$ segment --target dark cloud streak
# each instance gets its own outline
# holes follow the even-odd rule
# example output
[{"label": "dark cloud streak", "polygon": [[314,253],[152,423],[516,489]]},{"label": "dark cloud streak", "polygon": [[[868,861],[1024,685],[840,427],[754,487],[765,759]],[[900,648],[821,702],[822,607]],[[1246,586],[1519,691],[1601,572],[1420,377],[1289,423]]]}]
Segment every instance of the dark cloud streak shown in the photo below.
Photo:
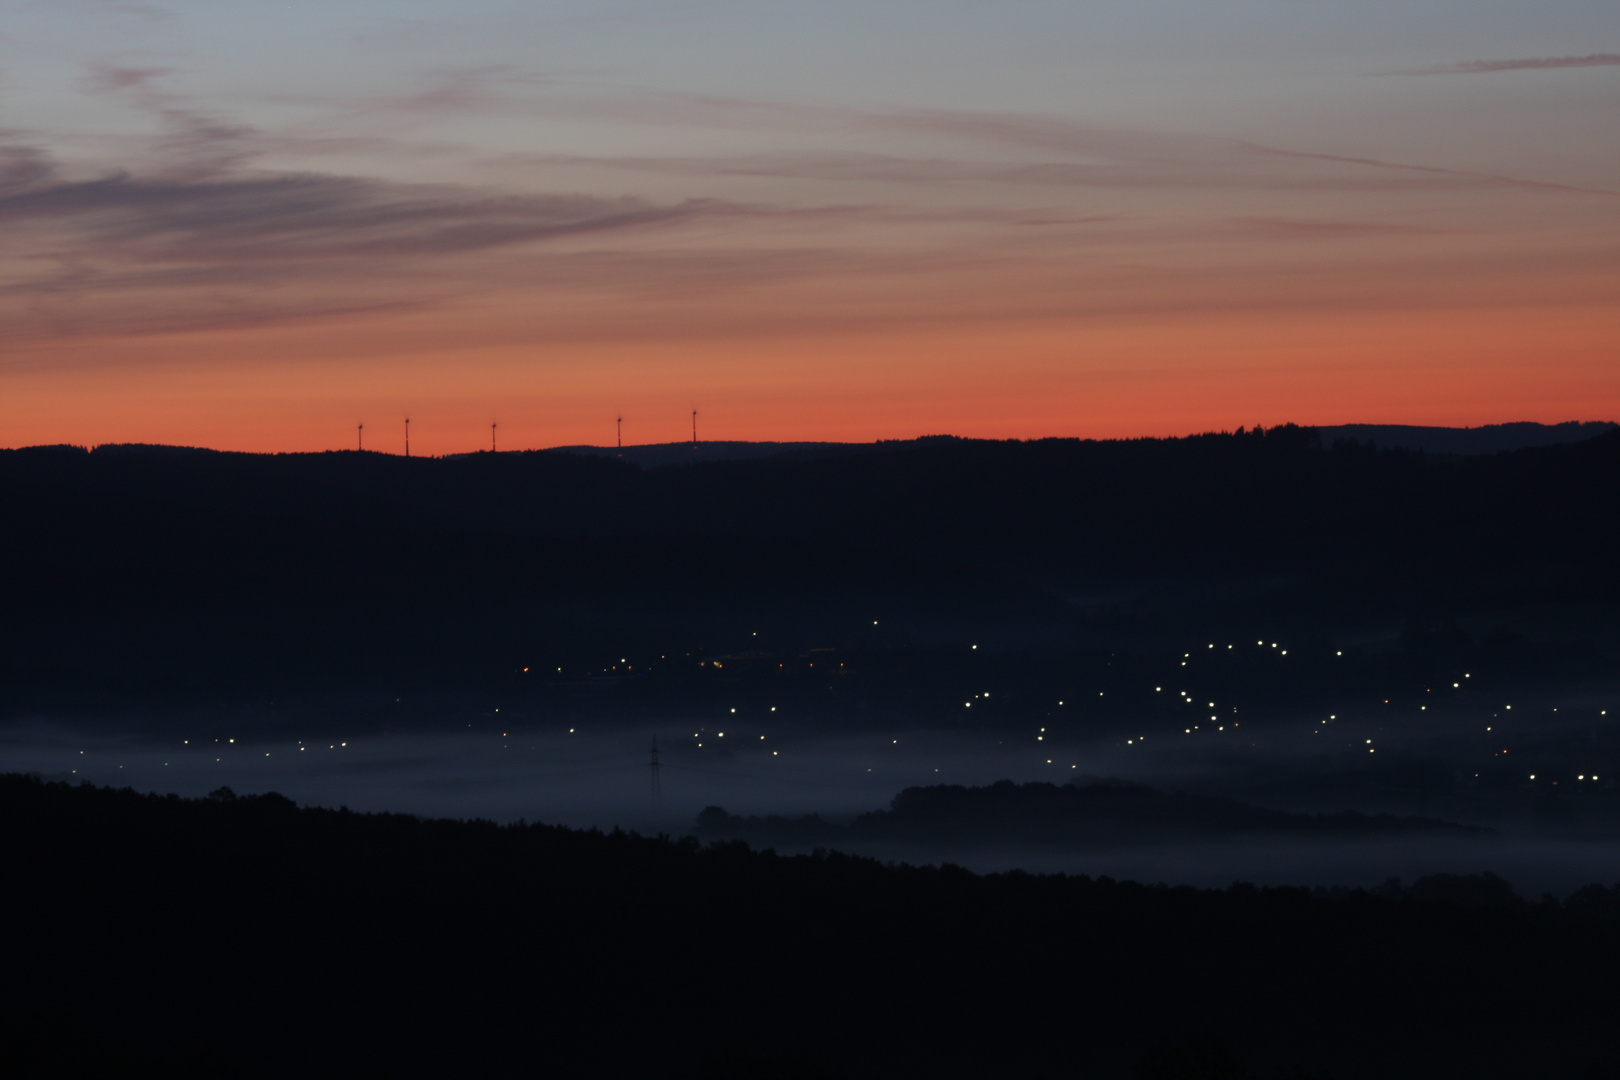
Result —
[{"label": "dark cloud streak", "polygon": [[[1235,144],[1222,155],[1170,161],[1094,164],[1052,160],[1015,162],[941,157],[909,157],[855,152],[831,153],[787,153],[700,157],[595,157],[575,155],[507,155],[489,162],[496,166],[529,166],[609,170],[684,177],[787,179],[936,186],[982,183],[1063,188],[1168,189],[1185,188],[1319,192],[1407,191],[1508,185],[1606,195],[1610,192],[1457,170]],[[1253,167],[1242,159],[1252,154],[1381,169],[1385,175],[1376,176],[1361,168],[1325,174]]]},{"label": "dark cloud streak", "polygon": [[1374,237],[1436,235],[1445,230],[1404,224],[1325,220],[1308,220],[1265,217],[1234,218],[1234,223],[1245,229],[1264,236],[1312,241]]},{"label": "dark cloud streak", "polygon": [[1371,168],[1423,174],[1439,177],[1451,177],[1479,184],[1612,197],[1620,194],[1619,190],[1576,186],[1473,171],[1380,160],[1370,158],[1303,151],[1294,151],[1253,144],[1244,144],[1244,149],[1252,153],[1270,156],[1346,164]]},{"label": "dark cloud streak", "polygon": [[85,181],[62,181],[40,152],[25,147],[0,152],[0,222],[13,226],[50,221],[78,230],[86,241],[130,252],[131,246],[152,245],[141,253],[150,258],[230,257],[236,259],[455,254],[565,236],[661,224],[724,208],[699,201],[660,206],[633,199],[612,199],[583,195],[498,195],[447,188],[429,188],[316,174],[199,180],[137,177],[123,173]]},{"label": "dark cloud streak", "polygon": [[226,121],[190,106],[182,96],[163,89],[160,84],[175,72],[167,68],[137,68],[106,64],[90,64],[80,84],[91,95],[110,94],[127,98],[140,110],[154,116],[167,132],[154,145],[173,171],[182,170],[194,175],[222,174],[247,162],[256,152],[252,142],[258,133],[254,128]]},{"label": "dark cloud streak", "polygon": [[1620,65],[1620,54],[1607,52],[1577,56],[1507,59],[1499,60],[1477,60],[1414,70],[1389,73],[1399,75],[1477,74],[1524,70],[1538,70],[1611,66]]}]

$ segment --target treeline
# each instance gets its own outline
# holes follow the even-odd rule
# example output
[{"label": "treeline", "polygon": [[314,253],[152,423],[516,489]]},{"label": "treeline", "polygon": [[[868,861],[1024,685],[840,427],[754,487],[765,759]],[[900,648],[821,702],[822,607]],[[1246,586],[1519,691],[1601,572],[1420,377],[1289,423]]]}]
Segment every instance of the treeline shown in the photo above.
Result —
[{"label": "treeline", "polygon": [[1099,879],[889,865],[828,853],[790,858],[729,844],[301,808],[276,795],[190,799],[0,777],[0,914],[7,929],[7,1053],[32,1076],[58,1076],[89,1059],[154,1063],[168,1075],[437,1077],[636,1076],[1058,1077],[1331,1075],[1336,1078],[1612,1076],[1615,1060],[1620,887],[1589,886],[1566,899],[1520,900],[1500,879],[1440,877],[1376,890],[1170,888]]},{"label": "treeline", "polygon": [[708,839],[741,839],[757,845],[809,846],[860,843],[948,843],[958,849],[975,847],[1019,848],[1028,845],[1086,849],[1122,844],[1190,842],[1249,835],[1290,836],[1326,840],[1349,837],[1396,836],[1424,833],[1479,837],[1492,835],[1492,830],[1429,818],[1355,812],[1295,813],[1253,806],[1234,799],[1181,792],[1165,793],[1144,784],[1115,781],[1058,784],[1003,780],[988,786],[938,785],[909,787],[896,795],[887,809],[862,814],[844,826],[816,816],[735,816],[718,807],[706,807],[695,824],[696,835]]}]

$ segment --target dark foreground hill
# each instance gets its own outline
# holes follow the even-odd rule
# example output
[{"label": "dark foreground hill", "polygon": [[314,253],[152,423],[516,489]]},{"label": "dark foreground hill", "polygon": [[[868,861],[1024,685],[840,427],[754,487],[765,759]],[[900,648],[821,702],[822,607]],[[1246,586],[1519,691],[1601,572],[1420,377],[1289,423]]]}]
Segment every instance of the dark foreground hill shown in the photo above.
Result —
[{"label": "dark foreground hill", "polygon": [[[1128,1077],[1155,1077],[1580,1078],[1616,1075],[1620,888],[1589,887],[1564,900],[1520,901],[1500,879],[1439,877],[1371,892],[1152,887],[1117,881],[894,866],[829,854],[793,858],[690,841],[299,808],[277,795],[189,800],[0,777],[0,918],[7,929],[5,1065],[10,1076],[123,1075],[301,1077]],[[1198,1072],[1178,1046],[1187,1041],[1211,1068]]]},{"label": "dark foreground hill", "polygon": [[987,786],[941,785],[910,787],[896,795],[889,808],[860,815],[845,826],[814,816],[739,817],[714,806],[704,810],[696,823],[696,836],[707,839],[741,839],[757,845],[948,844],[955,850],[982,848],[1021,849],[1031,846],[1089,850],[1121,844],[1186,843],[1241,836],[1269,835],[1324,840],[1412,835],[1423,833],[1481,837],[1492,831],[1430,818],[1353,812],[1303,814],[1256,807],[1234,799],[1177,792],[1167,794],[1143,784],[1112,781],[1059,785],[1041,782],[1018,784],[1006,779]]}]

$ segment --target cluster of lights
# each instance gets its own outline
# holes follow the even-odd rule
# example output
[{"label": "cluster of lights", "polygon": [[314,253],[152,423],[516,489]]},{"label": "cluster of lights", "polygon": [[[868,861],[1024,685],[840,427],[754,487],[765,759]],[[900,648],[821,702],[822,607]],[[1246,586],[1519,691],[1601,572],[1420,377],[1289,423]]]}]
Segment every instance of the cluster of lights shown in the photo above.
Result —
[{"label": "cluster of lights", "polygon": [[[975,702],[980,702],[989,698],[991,694],[987,691],[981,694],[975,694],[971,700],[964,701],[964,708],[971,708]],[[1188,691],[1178,691],[1178,696],[1186,703],[1190,705],[1196,705],[1196,701]],[[1144,734],[1127,739],[1127,746],[1134,746],[1146,740]],[[1279,642],[1271,642],[1268,647],[1277,650],[1278,655],[1286,656],[1288,651],[1281,648]],[[1595,781],[1599,778],[1595,773],[1589,777],[1585,774],[1581,774],[1577,779],[1581,781],[1591,780]],[[1366,739],[1364,742],[1369,754],[1377,752],[1370,739]],[[1037,741],[1044,741],[1047,729],[1043,727],[1038,730]],[[1319,721],[1322,726],[1337,720],[1337,714],[1333,714],[1326,720]],[[1180,666],[1187,666],[1191,657],[1191,653],[1184,653],[1183,660]],[[1257,647],[1265,648],[1268,644],[1262,639],[1256,642]],[[1190,734],[1198,727],[1196,725],[1184,729],[1184,733]],[[1218,715],[1212,713],[1208,719],[1215,723],[1218,719]],[[1207,702],[1206,707],[1212,709],[1216,709],[1216,702]],[[1206,648],[1213,651],[1216,647],[1215,643],[1207,643]],[[694,732],[694,740],[703,738],[701,732]],[[1163,686],[1154,687],[1155,693],[1163,693]],[[1454,681],[1452,685],[1454,689],[1460,689],[1462,684]],[[1342,657],[1344,654],[1343,650],[1336,650],[1335,655]],[[737,708],[730,708],[729,714],[733,715],[737,713]],[[892,739],[891,746],[898,746],[898,739]],[[1465,673],[1461,678],[1466,679],[1471,678],[1471,673]],[[978,650],[978,644],[970,645],[970,650]],[[724,732],[716,733],[716,738],[724,738]],[[1225,731],[1225,725],[1218,725],[1218,731]],[[1503,705],[1504,709],[1511,711],[1512,705]],[[1061,700],[1056,703],[1061,707],[1065,705],[1065,701]],[[778,708],[772,705],[769,710],[774,713]],[[1601,710],[1600,715],[1606,716],[1608,710]],[[1536,774],[1531,774],[1529,779],[1536,780]],[[1097,696],[1104,697],[1106,693],[1100,691]],[[1427,706],[1420,706],[1420,711],[1426,711]],[[1229,644],[1226,649],[1230,650],[1236,647]],[[773,751],[773,756],[779,756],[779,751]],[[1052,759],[1046,759],[1048,764],[1053,764]],[[1498,754],[1506,754],[1507,750],[1502,750]],[[1071,765],[1071,769],[1077,769],[1078,765]],[[763,741],[766,737],[761,735],[759,740]],[[1487,732],[1491,732],[1493,728],[1487,727]],[[877,626],[878,622],[874,620],[872,625]],[[703,746],[702,742],[698,742],[698,746]],[[570,728],[570,734],[575,730]],[[716,662],[715,667],[721,666]],[[620,663],[627,663],[624,659]],[[1238,726],[1236,722],[1232,726]],[[559,673],[562,668],[558,668]],[[301,745],[299,749],[304,749]],[[1390,703],[1386,700],[1386,704]]]}]

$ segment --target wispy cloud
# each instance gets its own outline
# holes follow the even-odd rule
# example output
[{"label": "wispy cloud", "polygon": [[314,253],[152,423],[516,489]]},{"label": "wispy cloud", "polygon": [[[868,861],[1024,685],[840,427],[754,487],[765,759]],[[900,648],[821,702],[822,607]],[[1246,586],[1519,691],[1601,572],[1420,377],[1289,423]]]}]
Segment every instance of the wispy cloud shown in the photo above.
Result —
[{"label": "wispy cloud", "polygon": [[939,208],[853,203],[781,205],[698,198],[662,203],[640,198],[577,194],[516,194],[461,185],[424,185],[314,173],[202,177],[144,176],[125,171],[86,179],[68,179],[41,148],[25,145],[0,145],[0,224],[18,237],[49,224],[51,243],[101,257],[148,264],[299,263],[313,259],[427,258],[460,255],[589,234],[613,234],[687,222],[804,224],[945,223],[1082,225],[1119,220],[1116,214],[1078,214],[1052,207],[1019,209],[971,205]]},{"label": "wispy cloud", "polygon": [[[1182,131],[1151,131],[1032,113],[946,109],[877,109],[603,85],[507,66],[441,71],[418,89],[385,97],[330,103],[338,115],[353,119],[393,113],[410,121],[462,115],[508,115],[637,129],[739,132],[767,136],[775,146],[768,151],[719,155],[602,155],[526,152],[470,155],[486,166],[581,167],[686,177],[740,177],[926,185],[969,183],[1106,188],[1190,188],[1319,191],[1362,191],[1499,186],[1605,194],[1612,192],[1489,173],[1261,145],[1232,138]],[[784,137],[814,144],[830,139],[848,144],[843,149],[780,149]],[[863,148],[873,143],[905,146],[912,154]],[[319,100],[300,99],[305,107],[320,106]]]},{"label": "wispy cloud", "polygon": [[1413,70],[1394,72],[1389,74],[1408,75],[1473,74],[1523,70],[1577,68],[1620,65],[1620,53],[1603,52],[1576,56],[1504,59],[1496,60],[1476,60]]},{"label": "wispy cloud", "polygon": [[439,72],[417,89],[358,101],[301,97],[290,99],[303,107],[330,107],[338,117],[396,113],[410,117],[454,115],[517,115],[629,127],[756,132],[784,135],[897,135],[1061,155],[1071,163],[1105,165],[1123,160],[1175,161],[1230,149],[1231,140],[1179,132],[1151,132],[1029,113],[940,109],[889,110],[605,85],[502,65]]},{"label": "wispy cloud", "polygon": [[121,172],[89,178],[70,177],[41,147],[0,143],[0,233],[8,237],[0,267],[0,337],[68,336],[102,332],[140,332],[323,319],[395,306],[441,303],[490,284],[489,276],[465,264],[498,251],[574,237],[619,235],[708,216],[748,216],[750,208],[697,200],[660,204],[644,200],[572,194],[513,194],[454,185],[422,185],[328,175],[149,175]]},{"label": "wispy cloud", "polygon": [[608,168],[670,175],[764,177],[926,184],[970,182],[1105,188],[1180,188],[1331,191],[1498,186],[1609,195],[1617,192],[1504,175],[1355,156],[1297,150],[1190,132],[1138,130],[1033,114],[955,110],[873,110],[703,96],[646,94],[600,98],[542,95],[528,106],[535,113],[613,123],[840,136],[904,136],[908,146],[941,151],[928,157],[851,150],[804,152],[785,151],[721,156],[587,156],[555,154],[512,154],[499,159],[506,162]]},{"label": "wispy cloud", "polygon": [[1267,217],[1234,218],[1235,223],[1248,230],[1262,236],[1309,241],[1395,236],[1436,235],[1444,230],[1402,223],[1308,219],[1291,219]]},{"label": "wispy cloud", "polygon": [[[332,104],[332,112],[292,127],[251,127],[171,88],[180,75],[168,69],[105,63],[87,69],[82,89],[130,103],[148,118],[98,156],[109,168],[58,164],[43,133],[0,133],[0,338],[20,339],[270,325],[461,305],[546,313],[545,333],[626,334],[637,320],[661,334],[686,325],[727,333],[750,321],[775,328],[1072,316],[1132,310],[1133,305],[1227,308],[1249,304],[1349,303],[1383,295],[1390,276],[1368,269],[1418,230],[1359,202],[1320,203],[1319,193],[1454,192],[1461,189],[1616,194],[1463,170],[1249,144],[1231,138],[1113,127],[1055,116],[961,110],[866,109],[571,85],[500,66],[458,71],[397,98]],[[479,153],[473,146],[438,143],[433,151],[485,166],[479,182],[406,182],[416,170],[389,158],[425,145],[377,132],[363,113],[395,111],[411,133],[416,119],[484,115],[520,104],[532,115],[678,130],[725,129],[726,154]],[[383,148],[356,176],[312,168],[298,156]],[[1366,284],[1341,295],[1298,272],[1306,262],[1350,280],[1340,259],[1368,271]],[[1442,216],[1433,232],[1467,233],[1468,222]],[[1339,242],[1389,238],[1388,250]]]},{"label": "wispy cloud", "polygon": [[[606,199],[583,195],[520,196],[394,184],[377,180],[311,175],[193,181],[143,178],[122,174],[84,181],[39,181],[0,190],[0,222],[17,227],[49,219],[73,230],[104,253],[119,251],[152,259],[289,259],[457,254],[570,235],[652,225],[721,209],[698,201],[661,207],[633,199]],[[24,167],[38,168],[40,162],[23,157]]]},{"label": "wispy cloud", "polygon": [[1289,150],[1245,143],[1245,150],[1260,155],[1361,166],[1371,169],[1418,174],[1467,182],[1473,185],[1500,186],[1588,195],[1611,196],[1620,195],[1620,190],[1585,187],[1482,172],[1327,153]]},{"label": "wispy cloud", "polygon": [[[52,176],[54,169],[49,157],[42,148],[18,143],[10,144],[0,141],[0,198],[10,190],[26,189],[46,181]],[[0,139],[5,138],[5,133],[0,131]]]},{"label": "wispy cloud", "polygon": [[[887,184],[917,187],[972,184],[1144,190],[1178,188],[1369,192],[1509,186],[1587,194],[1610,194],[1614,192],[1470,171],[1347,156],[1296,151],[1231,141],[1176,155],[1166,153],[1094,163],[1058,160],[1009,161],[975,157],[916,157],[858,152],[788,152],[703,156],[628,157],[549,154],[510,154],[486,160],[491,166],[610,170],[680,177],[778,179]],[[1285,159],[1340,167],[1327,169],[1282,165]],[[1274,160],[1270,165],[1257,164],[1259,154]]]},{"label": "wispy cloud", "polygon": [[620,296],[665,304],[683,296],[716,296],[809,279],[825,281],[878,277],[900,282],[940,270],[939,251],[884,252],[848,242],[851,236],[869,238],[874,227],[918,228],[941,222],[1059,227],[1107,221],[1051,209],[945,208],[863,205],[774,205],[703,198],[669,202],[578,194],[517,194],[465,185],[428,185],[320,174],[152,175],[128,171],[76,178],[37,145],[0,143],[0,231],[9,239],[0,266],[0,336],[12,341],[244,328],[438,307],[514,289],[557,303],[559,298]]},{"label": "wispy cloud", "polygon": [[438,73],[431,81],[417,89],[375,103],[382,108],[415,115],[447,115],[472,112],[485,113],[497,111],[523,99],[512,91],[521,90],[528,91],[556,84],[556,77],[507,64],[448,70]]},{"label": "wispy cloud", "polygon": [[183,96],[165,89],[163,83],[176,72],[169,68],[142,68],[100,62],[89,65],[79,84],[90,95],[117,95],[158,120],[164,133],[154,141],[152,149],[173,170],[198,174],[221,173],[245,163],[255,153],[251,142],[258,133],[249,126],[230,122],[195,107]]}]

